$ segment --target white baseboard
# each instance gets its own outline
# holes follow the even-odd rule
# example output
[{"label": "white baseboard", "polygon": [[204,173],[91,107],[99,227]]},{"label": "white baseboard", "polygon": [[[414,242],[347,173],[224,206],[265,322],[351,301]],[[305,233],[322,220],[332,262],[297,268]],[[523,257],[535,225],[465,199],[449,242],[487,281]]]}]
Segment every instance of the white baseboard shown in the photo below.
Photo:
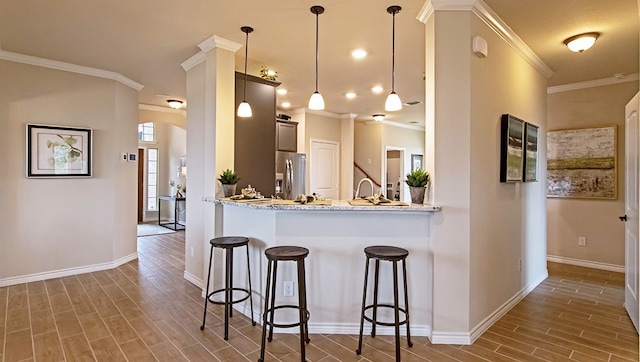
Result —
[{"label": "white baseboard", "polygon": [[0,287],[32,282],[81,274],[105,270],[113,269],[138,258],[137,252],[136,252],[111,262],[97,264],[86,266],[62,269],[51,271],[20,276],[0,279]]},{"label": "white baseboard", "polygon": [[505,315],[534,289],[548,277],[548,271],[539,277],[539,278],[528,285],[493,312],[469,332],[445,332],[433,331],[431,338],[431,343],[436,344],[451,344],[468,345],[472,344],[487,330],[497,321]]},{"label": "white baseboard", "polygon": [[202,289],[202,295],[204,299],[204,291],[205,285],[204,281],[192,274],[187,272],[188,271],[184,271],[183,277],[185,279],[199,288]]},{"label": "white baseboard", "polygon": [[547,261],[559,263],[579,266],[591,268],[616,272],[625,273],[625,266],[618,265],[598,262],[578,259],[560,256],[548,255],[547,257]]}]

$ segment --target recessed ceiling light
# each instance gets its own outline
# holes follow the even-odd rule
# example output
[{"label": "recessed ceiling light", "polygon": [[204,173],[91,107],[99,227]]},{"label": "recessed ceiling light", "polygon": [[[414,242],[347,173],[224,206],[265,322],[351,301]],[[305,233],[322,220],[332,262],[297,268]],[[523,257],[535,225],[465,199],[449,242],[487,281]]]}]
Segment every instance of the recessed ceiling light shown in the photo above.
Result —
[{"label": "recessed ceiling light", "polygon": [[282,102],[281,105],[284,108],[288,108],[292,105],[288,102]]},{"label": "recessed ceiling light", "polygon": [[383,87],[378,85],[375,86],[370,89],[375,93],[378,94],[382,92],[383,91]]},{"label": "recessed ceiling light", "polygon": [[352,57],[353,57],[357,59],[361,59],[365,57],[366,57],[367,53],[365,50],[361,49],[356,49],[351,52]]},{"label": "recessed ceiling light", "polygon": [[348,99],[352,99],[356,97],[356,93],[352,92],[349,92],[345,94],[346,98]]},{"label": "recessed ceiling light", "polygon": [[277,88],[277,93],[281,95],[283,95],[287,94],[287,89],[283,88],[279,88],[278,90]]}]

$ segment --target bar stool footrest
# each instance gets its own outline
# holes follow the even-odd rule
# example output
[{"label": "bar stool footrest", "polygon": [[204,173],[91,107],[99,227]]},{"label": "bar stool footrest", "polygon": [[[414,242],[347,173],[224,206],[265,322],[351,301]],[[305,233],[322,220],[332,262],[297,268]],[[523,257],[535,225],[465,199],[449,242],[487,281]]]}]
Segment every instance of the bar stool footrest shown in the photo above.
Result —
[{"label": "bar stool footrest", "polygon": [[[396,326],[395,322],[386,322],[373,320],[373,319],[365,315],[364,314],[364,319],[371,323],[373,323],[377,325],[388,326]],[[399,321],[397,325],[403,325],[407,323],[407,321],[406,314],[407,314],[405,309],[400,307],[398,308],[399,312],[400,312],[404,314],[404,319]],[[390,304],[378,304],[377,307],[380,308],[387,308],[392,309],[396,308],[392,305]],[[375,307],[375,305],[369,305],[365,307],[364,311],[366,312],[366,310],[371,309]]]},{"label": "bar stool footrest", "polygon": [[[235,304],[246,300],[249,299],[250,295],[251,295],[249,290],[248,289],[240,288],[232,288],[231,287],[232,291],[237,291],[242,292],[247,294],[239,299],[233,300],[228,303],[232,304]],[[220,289],[212,292],[208,294],[207,298],[208,298],[210,303],[221,305],[227,304],[226,303],[225,301],[220,301],[212,300],[211,298],[215,295],[219,293],[226,292],[226,289]]]},{"label": "bar stool footrest", "polygon": [[305,323],[310,319],[310,314],[308,310],[303,309],[304,317],[302,321],[289,324],[271,323],[266,317],[278,309],[282,309],[286,308],[291,309],[297,309],[295,310],[301,309],[295,305],[280,305],[273,308],[266,310],[264,315],[266,320],[265,323],[273,328],[273,327],[284,328],[290,328],[300,326],[301,323]]}]

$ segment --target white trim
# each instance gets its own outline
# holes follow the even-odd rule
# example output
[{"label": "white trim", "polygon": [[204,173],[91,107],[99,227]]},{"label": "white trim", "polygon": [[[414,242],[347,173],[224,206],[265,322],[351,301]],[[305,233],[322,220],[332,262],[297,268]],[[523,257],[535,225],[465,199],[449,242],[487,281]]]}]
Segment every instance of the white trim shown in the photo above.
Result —
[{"label": "white trim", "polygon": [[339,119],[342,119],[342,116],[339,114],[334,113],[326,111],[318,110],[312,110],[307,108],[303,108],[305,109],[305,113],[309,114],[313,114],[327,117]]},{"label": "white trim", "polygon": [[548,80],[553,74],[553,70],[547,66],[509,26],[490,8],[481,0],[427,0],[418,14],[416,18],[420,21],[424,23],[433,15],[435,11],[471,11],[475,14],[532,66],[536,69]]},{"label": "white trim", "polygon": [[425,127],[423,126],[418,126],[409,124],[405,124],[397,122],[384,120],[381,123],[385,125],[414,130],[421,131],[425,131]]},{"label": "white trim", "polygon": [[470,341],[472,343],[474,342],[497,321],[505,315],[522,300],[541,283],[548,278],[548,272],[547,270],[536,280],[527,286],[500,307],[471,330]]},{"label": "white trim", "polygon": [[77,65],[69,63],[42,58],[6,51],[0,49],[0,60],[4,60],[59,70],[113,80],[119,82],[136,90],[139,91],[145,86],[126,77],[119,73],[95,68]]},{"label": "white trim", "polygon": [[211,37],[198,44],[198,46],[201,50],[201,51],[206,53],[215,48],[219,48],[230,51],[234,53],[240,49],[243,45],[221,37],[216,35],[212,35]]},{"label": "white trim", "polygon": [[578,266],[586,267],[595,269],[604,270],[623,273],[625,272],[625,266],[592,261],[578,259],[566,257],[550,255],[547,255],[547,261]]},{"label": "white trim", "polygon": [[547,94],[550,94],[587,88],[610,85],[633,81],[638,81],[640,78],[638,73],[634,73],[620,77],[612,76],[612,77],[594,80],[568,84],[548,87],[547,90]]},{"label": "white trim", "polygon": [[181,64],[182,68],[186,71],[190,70],[197,65],[201,63],[205,60],[206,56],[205,52],[200,51],[183,62]]},{"label": "white trim", "polygon": [[160,112],[169,113],[180,114],[186,117],[186,111],[182,109],[174,109],[169,107],[165,107],[140,103],[138,106],[139,110],[144,110]]},{"label": "white trim", "polygon": [[137,252],[135,252],[112,262],[96,264],[87,266],[62,269],[51,271],[26,275],[22,276],[0,279],[0,287],[8,286],[44,280],[69,276],[105,270],[113,269],[138,258]]},{"label": "white trim", "polygon": [[515,306],[521,301],[533,290],[548,277],[548,270],[543,275],[516,294],[482,321],[468,333],[469,332],[443,332],[433,331],[431,339],[431,343],[436,344],[456,344],[469,345],[473,343],[497,321],[505,315]]},{"label": "white trim", "polygon": [[221,37],[213,35],[201,42],[198,46],[201,50],[197,53],[181,63],[182,68],[186,71],[188,71],[205,60],[206,56],[206,53],[215,48],[218,48],[230,51],[234,53],[240,49],[243,45]]},{"label": "white trim", "polygon": [[183,277],[185,279],[199,288],[204,292],[205,284],[203,280],[190,273],[186,271],[184,271]]}]

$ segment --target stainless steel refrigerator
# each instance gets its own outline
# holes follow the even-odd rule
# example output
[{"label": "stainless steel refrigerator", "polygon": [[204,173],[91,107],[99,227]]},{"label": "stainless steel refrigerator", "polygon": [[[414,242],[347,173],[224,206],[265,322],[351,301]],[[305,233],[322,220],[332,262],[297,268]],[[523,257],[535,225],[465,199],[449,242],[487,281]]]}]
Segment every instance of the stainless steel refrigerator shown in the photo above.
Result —
[{"label": "stainless steel refrigerator", "polygon": [[305,189],[306,155],[301,153],[285,152],[279,150],[276,154],[276,194],[280,196],[284,199],[293,200],[300,194],[306,194]]}]

